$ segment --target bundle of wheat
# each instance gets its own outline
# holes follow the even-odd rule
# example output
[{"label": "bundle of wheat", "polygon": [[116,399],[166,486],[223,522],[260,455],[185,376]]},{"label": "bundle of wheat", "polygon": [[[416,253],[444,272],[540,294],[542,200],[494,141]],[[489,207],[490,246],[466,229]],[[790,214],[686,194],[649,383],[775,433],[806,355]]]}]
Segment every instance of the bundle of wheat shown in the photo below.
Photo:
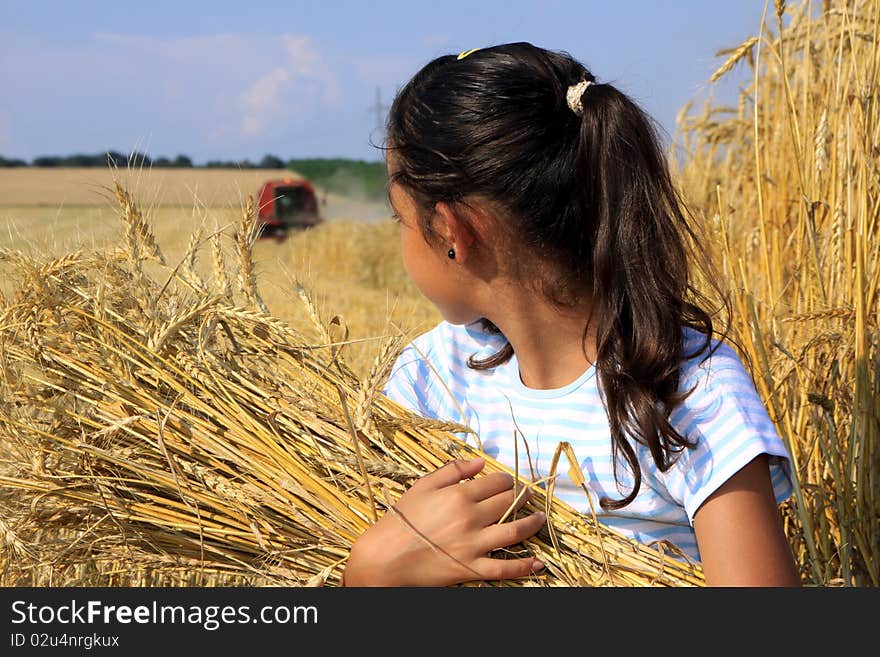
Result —
[{"label": "bundle of wheat", "polygon": [[[467,428],[416,418],[378,392],[405,337],[392,331],[381,342],[372,369],[360,378],[344,362],[340,348],[302,288],[297,290],[325,340],[317,346],[267,312],[258,291],[251,254],[254,231],[252,204],[246,207],[232,237],[237,264],[237,286],[227,270],[221,232],[210,236],[216,267],[213,281],[198,276],[193,264],[205,239],[194,235],[184,260],[169,268],[149,226],[125,189],[117,184],[116,192],[126,227],[125,247],[103,253],[75,253],[43,263],[10,250],[2,254],[17,277],[16,294],[4,303],[0,327],[3,402],[0,411],[6,461],[0,483],[5,535],[4,581],[11,584],[249,584],[317,585],[337,583],[352,541],[386,511],[413,479],[456,457],[480,454],[453,434]],[[701,585],[701,568],[674,557],[663,546],[646,547],[619,536],[552,498],[552,487],[519,481],[534,491],[527,508],[547,510],[547,529],[507,554],[530,552],[547,564],[546,574],[503,585]],[[488,456],[488,473],[504,468]]]}]

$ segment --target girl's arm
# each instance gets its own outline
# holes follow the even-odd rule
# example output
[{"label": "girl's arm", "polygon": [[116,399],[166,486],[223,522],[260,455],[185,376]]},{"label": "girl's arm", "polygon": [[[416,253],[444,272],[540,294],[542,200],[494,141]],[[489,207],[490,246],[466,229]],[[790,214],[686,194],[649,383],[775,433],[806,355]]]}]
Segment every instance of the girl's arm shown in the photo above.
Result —
[{"label": "girl's arm", "polygon": [[708,497],[695,513],[694,526],[707,586],[801,586],[798,571],[784,530],[771,483],[767,456],[762,454],[751,461]]},{"label": "girl's arm", "polygon": [[[378,522],[357,539],[350,552],[343,575],[343,586],[446,586],[474,580],[493,580],[523,577],[538,571],[544,566],[536,558],[502,559],[487,556],[494,550],[517,544],[536,533],[545,522],[544,513],[536,513],[513,520],[498,523],[514,502],[513,479],[509,474],[500,472],[474,478],[484,467],[485,461],[479,458],[468,461],[457,460],[419,479]],[[516,506],[524,504],[528,496],[523,496]]]}]

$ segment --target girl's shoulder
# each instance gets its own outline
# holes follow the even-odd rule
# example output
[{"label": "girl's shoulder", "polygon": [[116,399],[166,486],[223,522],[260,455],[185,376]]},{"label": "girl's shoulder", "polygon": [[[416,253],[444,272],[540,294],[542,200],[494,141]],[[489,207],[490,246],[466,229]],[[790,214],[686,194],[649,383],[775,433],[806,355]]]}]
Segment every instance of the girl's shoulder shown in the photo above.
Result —
[{"label": "girl's shoulder", "polygon": [[686,396],[670,414],[669,421],[679,433],[693,443],[691,448],[679,452],[671,468],[658,475],[673,498],[683,505],[691,522],[697,510],[710,494],[759,454],[767,454],[770,458],[770,473],[777,504],[783,501],[793,492],[788,452],[756,387],[749,368],[731,341],[724,337],[711,339],[695,330],[685,328],[685,351],[678,390]]},{"label": "girl's shoulder", "polygon": [[746,363],[730,341],[724,337],[709,336],[687,326],[683,329],[684,337],[684,347],[682,365],[680,371],[681,389],[708,389],[723,386],[736,388],[745,385],[751,388],[754,383]]},{"label": "girl's shoulder", "polygon": [[435,327],[415,338],[401,351],[392,367],[383,392],[389,398],[425,417],[461,421],[462,413],[458,398],[462,396],[462,389],[472,377],[480,374],[466,366],[470,357],[483,358],[490,356],[503,347],[506,341],[503,336],[486,331],[479,322],[465,325],[453,325],[443,320]]}]

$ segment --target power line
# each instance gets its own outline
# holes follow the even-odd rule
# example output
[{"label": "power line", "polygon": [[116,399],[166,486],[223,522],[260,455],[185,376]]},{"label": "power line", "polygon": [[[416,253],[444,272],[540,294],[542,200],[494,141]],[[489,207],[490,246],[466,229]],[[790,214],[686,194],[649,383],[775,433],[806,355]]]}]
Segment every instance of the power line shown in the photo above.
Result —
[{"label": "power line", "polygon": [[377,86],[375,90],[375,104],[371,107],[370,112],[375,115],[375,128],[381,133],[384,129],[384,122],[386,113],[390,108],[382,102],[380,88]]}]

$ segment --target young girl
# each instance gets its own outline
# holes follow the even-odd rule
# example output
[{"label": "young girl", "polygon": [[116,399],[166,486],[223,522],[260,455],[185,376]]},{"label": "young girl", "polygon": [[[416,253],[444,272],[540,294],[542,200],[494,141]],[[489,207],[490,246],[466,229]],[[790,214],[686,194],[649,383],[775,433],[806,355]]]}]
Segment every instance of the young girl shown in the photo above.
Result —
[{"label": "young girl", "polygon": [[[425,65],[398,94],[388,116],[387,153],[390,202],[400,223],[404,262],[413,281],[445,319],[402,351],[386,386],[386,395],[424,416],[459,422],[474,428],[486,453],[532,480],[546,477],[558,441],[569,441],[574,448],[600,521],[642,543],[669,541],[703,566],[707,585],[798,585],[799,579],[776,506],[792,493],[788,455],[740,359],[713,326],[707,303],[692,286],[696,240],[673,184],[650,120],[628,97],[565,54],[517,42],[438,58]],[[539,512],[498,524],[514,500],[512,477],[504,473],[480,475],[484,460],[456,461],[419,479],[382,518],[354,543],[344,573],[345,586],[439,586],[528,576],[544,567],[534,559],[495,559],[489,554],[533,536],[547,520]],[[555,494],[578,510],[590,513],[590,501],[559,467]]]}]

